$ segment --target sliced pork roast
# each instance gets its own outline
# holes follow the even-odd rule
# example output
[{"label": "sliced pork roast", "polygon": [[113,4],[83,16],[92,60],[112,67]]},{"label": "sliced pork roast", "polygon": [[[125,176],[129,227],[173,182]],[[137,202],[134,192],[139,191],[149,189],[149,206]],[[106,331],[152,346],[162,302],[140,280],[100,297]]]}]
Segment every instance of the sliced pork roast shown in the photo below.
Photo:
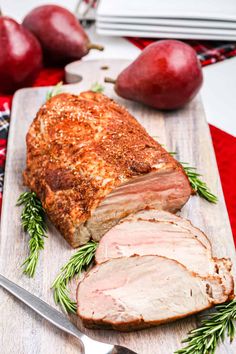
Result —
[{"label": "sliced pork roast", "polygon": [[154,255],[163,256],[177,261],[193,272],[203,277],[207,277],[211,275],[218,277],[224,285],[226,294],[233,295],[233,278],[230,272],[231,268],[231,261],[226,259],[218,259],[212,257],[211,245],[206,235],[187,220],[172,214],[168,212],[155,210],[143,210],[127,217],[105,234],[101,240],[97,249],[95,257],[96,263],[102,263],[112,258],[127,257],[135,255]]},{"label": "sliced pork roast", "polygon": [[[173,223],[187,230],[193,234],[194,234],[197,239],[205,245],[205,247],[211,250],[211,244],[207,236],[200,230],[191,224],[190,220],[180,217],[172,213],[159,210],[155,209],[146,208],[145,210],[140,211],[135,214],[131,214],[130,218],[129,219],[133,221],[138,219],[140,218],[144,220],[169,222]],[[128,218],[125,219],[128,220]]]},{"label": "sliced pork roast", "polygon": [[212,276],[205,278],[197,275],[190,271],[177,261],[163,257],[157,256],[132,256],[113,259],[98,265],[91,269],[80,283],[77,290],[78,308],[78,313],[87,327],[95,328],[98,327],[113,328],[119,330],[126,330],[139,329],[178,319],[205,309],[209,308],[215,304],[223,303],[229,298],[219,278]]},{"label": "sliced pork roast", "polygon": [[187,201],[191,193],[191,188],[187,177],[182,167],[164,148],[148,135],[144,128],[122,107],[102,94],[90,92],[83,92],[79,96],[65,93],[56,96],[47,101],[38,112],[27,134],[27,165],[24,175],[25,184],[38,195],[49,217],[70,244],[75,247],[85,243],[91,238],[99,240],[103,234],[124,217],[147,206],[174,212],[181,208]]}]

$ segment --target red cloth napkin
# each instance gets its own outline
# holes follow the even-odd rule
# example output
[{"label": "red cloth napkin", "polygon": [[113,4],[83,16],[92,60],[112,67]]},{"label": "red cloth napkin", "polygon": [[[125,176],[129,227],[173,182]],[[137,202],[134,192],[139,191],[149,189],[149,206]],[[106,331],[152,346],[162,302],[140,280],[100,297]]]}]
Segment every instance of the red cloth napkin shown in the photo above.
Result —
[{"label": "red cloth napkin", "polygon": [[[214,146],[219,169],[224,193],[232,227],[236,243],[236,190],[235,186],[236,176],[236,138],[226,133],[215,127],[210,126]],[[10,112],[12,96],[8,96],[0,95],[0,207],[1,209],[4,168],[6,153],[7,138],[10,119]],[[64,79],[64,69],[46,68],[40,72],[33,86],[43,86],[54,85]]]},{"label": "red cloth napkin", "polygon": [[211,125],[210,124],[210,129],[217,162],[221,180],[223,190],[227,208],[232,229],[234,237],[235,244],[236,246],[236,138],[233,136]]}]

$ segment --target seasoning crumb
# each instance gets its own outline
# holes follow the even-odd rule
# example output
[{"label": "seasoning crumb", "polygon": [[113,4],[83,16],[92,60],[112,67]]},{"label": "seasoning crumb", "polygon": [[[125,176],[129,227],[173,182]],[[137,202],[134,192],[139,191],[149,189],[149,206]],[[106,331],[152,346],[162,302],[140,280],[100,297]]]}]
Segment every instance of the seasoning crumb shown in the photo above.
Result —
[{"label": "seasoning crumb", "polygon": [[102,65],[100,69],[103,70],[108,70],[109,68],[109,66],[105,65],[103,67]]}]

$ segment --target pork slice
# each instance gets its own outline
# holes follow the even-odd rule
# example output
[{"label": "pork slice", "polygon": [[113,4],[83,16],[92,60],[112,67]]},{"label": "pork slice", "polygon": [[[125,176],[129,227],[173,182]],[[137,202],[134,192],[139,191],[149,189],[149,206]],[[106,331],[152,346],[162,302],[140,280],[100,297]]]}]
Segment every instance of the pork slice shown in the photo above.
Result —
[{"label": "pork slice", "polygon": [[84,279],[79,283],[77,291],[78,313],[86,327],[95,328],[99,328],[103,327],[126,331],[134,329],[140,329],[175,320],[206,309],[216,304],[225,302],[228,298],[224,291],[224,287],[218,278],[212,277],[205,278],[198,276],[191,272],[178,262],[164,257],[156,256],[133,256],[113,259],[98,265],[88,272]]},{"label": "pork slice", "polygon": [[136,220],[140,218],[144,220],[155,220],[160,222],[164,222],[167,221],[176,224],[192,233],[203,245],[211,251],[211,244],[208,238],[205,233],[198,228],[192,225],[192,224],[189,220],[169,212],[148,207],[144,210],[141,210],[138,212],[129,216],[130,217],[125,220],[132,220],[132,221]]},{"label": "pork slice", "polygon": [[97,263],[102,263],[112,258],[118,258],[123,256],[128,257],[134,255],[159,255],[174,259],[186,266],[190,270],[204,276],[214,273],[214,263],[211,257],[210,251],[199,242],[191,233],[177,225],[167,222],[152,222],[145,220],[136,220],[134,221],[122,222],[114,227],[105,234],[101,240],[96,252],[95,258]]},{"label": "pork slice", "polygon": [[[168,221],[185,229],[189,231],[197,239],[209,250],[209,254],[213,255],[212,254],[212,249],[210,241],[205,233],[198,228],[192,225],[191,221],[187,219],[183,218],[172,213],[161,210],[147,208],[146,210],[142,210],[134,214],[129,215],[124,221],[129,220],[127,219],[134,221],[138,219],[147,220],[162,222]],[[234,299],[234,282],[232,274],[231,275],[232,264],[231,260],[226,258],[220,258],[213,257],[210,262],[214,262],[214,268],[211,265],[209,269],[215,269],[213,275],[219,274],[226,289],[226,293]],[[198,273],[202,275],[204,274]]]},{"label": "pork slice", "polygon": [[99,240],[103,234],[123,217],[149,205],[161,209],[175,211],[181,208],[187,201],[191,194],[191,186],[183,168],[166,150],[151,137],[134,117],[122,107],[102,94],[91,92],[84,92],[79,95],[64,93],[51,98],[41,107],[29,129],[26,140],[27,146],[27,164],[24,174],[24,182],[39,197],[48,216],[61,233],[74,248],[85,243],[91,238]]},{"label": "pork slice", "polygon": [[112,258],[127,257],[135,255],[154,255],[163,256],[177,261],[185,266],[191,271],[204,277],[211,275],[219,277],[225,287],[226,294],[233,294],[233,278],[230,272],[231,266],[231,261],[222,259],[213,258],[212,255],[210,243],[205,234],[193,226],[189,221],[166,212],[155,210],[147,210],[128,217],[124,219],[118,224],[107,232],[102,238],[96,251],[95,257],[96,263],[103,263]]}]

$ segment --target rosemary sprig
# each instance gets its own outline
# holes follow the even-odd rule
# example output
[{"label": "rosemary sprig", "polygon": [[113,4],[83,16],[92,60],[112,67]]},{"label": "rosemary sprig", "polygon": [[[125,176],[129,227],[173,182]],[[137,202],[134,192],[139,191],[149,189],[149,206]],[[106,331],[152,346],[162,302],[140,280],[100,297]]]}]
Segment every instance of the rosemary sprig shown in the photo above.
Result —
[{"label": "rosemary sprig", "polygon": [[46,101],[62,92],[61,89],[61,87],[63,84],[62,80],[61,82],[59,82],[54,86],[53,87],[51,90],[52,91],[47,92],[46,97]]},{"label": "rosemary sprig", "polygon": [[[197,172],[195,167],[193,167],[189,166],[189,163],[184,162],[180,162],[183,167],[191,185],[195,193],[196,193],[201,197],[212,203],[217,203],[218,199],[214,194],[212,194],[209,188],[205,182],[201,179],[202,175]],[[175,156],[177,152],[169,152],[170,155]]]},{"label": "rosemary sprig", "polygon": [[236,300],[231,301],[231,302],[221,305],[216,306],[216,312],[210,314],[207,319],[203,320],[200,327],[191,331],[188,338],[182,341],[182,343],[188,343],[185,347],[176,351],[175,350],[175,354],[214,354],[217,347],[219,343],[224,341],[226,335],[229,337],[231,342],[233,341],[235,334],[235,326],[234,321],[236,318]]},{"label": "rosemary sprig", "polygon": [[54,290],[54,299],[55,303],[60,305],[65,312],[76,313],[76,304],[69,296],[69,291],[67,287],[69,282],[75,275],[79,275],[83,270],[86,270],[93,260],[98,243],[90,240],[87,244],[79,248],[79,249],[69,260],[61,269],[60,273],[54,281],[52,285],[52,289]]},{"label": "rosemary sprig", "polygon": [[181,162],[182,165],[187,175],[192,188],[197,194],[208,201],[212,203],[217,203],[218,199],[214,194],[212,194],[209,188],[205,182],[200,178],[201,176],[201,174],[197,173],[196,168],[192,167],[190,167],[188,163]]},{"label": "rosemary sprig", "polygon": [[[25,192],[20,195],[17,202],[17,206],[24,205],[24,207],[21,216],[22,224],[24,231],[28,233],[30,237],[29,242],[29,256],[25,260],[22,265],[24,268],[23,272],[30,277],[33,277],[35,273],[40,251],[44,249],[44,239],[46,230],[45,217],[45,213],[40,200],[39,200],[34,192]],[[48,100],[61,92],[61,87],[63,83],[60,82],[52,88],[46,95],[46,100]]]},{"label": "rosemary sprig", "polygon": [[[180,163],[185,171],[185,172],[188,177],[191,186],[196,194],[197,194],[201,197],[212,203],[217,203],[218,199],[214,194],[212,194],[209,188],[205,182],[201,179],[202,175],[197,172],[195,167],[193,167],[189,166],[189,163],[184,162],[180,162]],[[174,156],[178,153],[172,151],[168,153],[171,155]]]},{"label": "rosemary sprig", "polygon": [[21,215],[22,224],[24,231],[28,233],[30,237],[28,245],[29,245],[29,256],[25,260],[22,265],[24,268],[23,272],[30,277],[34,276],[39,257],[39,253],[44,247],[44,239],[46,230],[45,217],[45,213],[41,203],[34,192],[25,192],[20,195],[17,202],[17,206],[24,205]]},{"label": "rosemary sprig", "polygon": [[91,88],[90,90],[94,92],[98,92],[100,93],[104,92],[105,87],[97,82],[95,82],[91,87]]}]

